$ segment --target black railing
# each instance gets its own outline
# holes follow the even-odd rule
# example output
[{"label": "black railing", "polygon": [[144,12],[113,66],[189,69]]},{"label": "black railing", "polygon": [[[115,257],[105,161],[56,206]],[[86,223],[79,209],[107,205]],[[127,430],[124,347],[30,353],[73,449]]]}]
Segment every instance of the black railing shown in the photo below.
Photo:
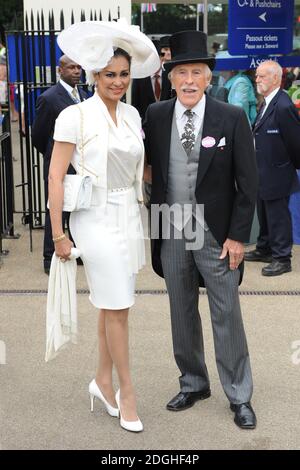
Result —
[{"label": "black railing", "polygon": [[9,121],[9,113],[5,112],[2,124],[2,133],[0,133],[0,263],[2,255],[7,255],[8,251],[3,249],[3,238],[15,238],[14,233],[14,223],[13,219],[14,209],[13,175],[12,154]]},{"label": "black railing", "polygon": [[[21,191],[21,211],[23,224],[28,224],[30,232],[30,247],[32,251],[32,229],[43,228],[45,207],[42,157],[33,146],[31,136],[31,127],[35,113],[35,105],[37,97],[44,91],[56,83],[57,79],[57,64],[61,53],[56,42],[56,36],[65,27],[65,17],[62,10],[60,14],[60,28],[56,30],[53,11],[48,14],[48,28],[46,24],[44,12],[40,10],[35,19],[32,11],[29,19],[25,14],[25,31],[10,31],[6,34],[9,63],[9,84],[15,87],[16,99],[18,103],[19,121],[19,138],[21,173],[21,179],[16,186],[17,190]],[[87,18],[94,21],[104,19],[101,12],[91,11]],[[84,21],[87,17],[83,9],[76,21]],[[71,24],[75,23],[75,16],[72,10],[71,15]],[[107,20],[112,20],[111,12],[109,11]],[[120,7],[116,19],[120,17]]]}]

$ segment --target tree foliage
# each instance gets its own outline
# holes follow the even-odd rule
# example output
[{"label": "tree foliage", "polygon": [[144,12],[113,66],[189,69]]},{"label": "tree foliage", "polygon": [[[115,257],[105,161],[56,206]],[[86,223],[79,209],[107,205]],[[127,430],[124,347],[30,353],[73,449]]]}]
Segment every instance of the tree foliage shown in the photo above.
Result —
[{"label": "tree foliage", "polygon": [[[196,21],[196,5],[172,4],[157,4],[157,11],[154,13],[143,13],[143,24],[144,26],[143,31],[147,34],[164,34],[173,33],[180,30],[184,30],[195,29]],[[133,23],[136,24],[141,25],[141,19],[140,4],[132,4],[132,11]]]},{"label": "tree foliage", "polygon": [[1,38],[4,39],[3,34],[4,36],[4,31],[11,29],[16,29],[23,28],[23,0],[0,0],[0,30]]},{"label": "tree foliage", "polygon": [[[153,13],[143,13],[143,31],[147,34],[170,34],[177,31],[188,30],[192,30],[196,29],[196,5],[182,4],[157,4],[157,11]],[[222,11],[213,11],[208,13],[208,26],[209,34],[223,33],[227,32],[227,10],[224,5]],[[132,23],[141,26],[141,11],[140,4],[132,4]],[[199,14],[199,29],[203,31],[203,15]]]}]

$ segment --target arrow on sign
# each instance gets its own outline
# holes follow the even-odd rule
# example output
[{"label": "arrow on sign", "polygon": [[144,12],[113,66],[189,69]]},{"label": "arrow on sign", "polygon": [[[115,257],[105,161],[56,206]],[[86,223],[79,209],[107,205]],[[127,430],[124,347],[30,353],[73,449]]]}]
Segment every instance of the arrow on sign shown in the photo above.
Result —
[{"label": "arrow on sign", "polygon": [[265,22],[267,21],[266,18],[266,12],[265,12],[259,16],[260,19]]}]

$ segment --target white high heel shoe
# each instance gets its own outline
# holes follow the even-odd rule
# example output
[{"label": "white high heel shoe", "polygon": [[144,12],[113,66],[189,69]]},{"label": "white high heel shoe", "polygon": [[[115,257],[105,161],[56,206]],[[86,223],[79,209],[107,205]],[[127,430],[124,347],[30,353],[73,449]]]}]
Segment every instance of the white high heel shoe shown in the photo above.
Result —
[{"label": "white high heel shoe", "polygon": [[119,389],[116,394],[115,398],[119,409],[120,417],[120,426],[126,430],[133,432],[139,432],[143,431],[143,425],[139,418],[137,421],[125,421],[122,416],[120,408],[120,389]]},{"label": "white high heel shoe", "polygon": [[96,382],[94,378],[90,383],[89,385],[89,389],[91,406],[91,412],[93,412],[94,406],[94,398],[96,397],[101,400],[104,404],[109,415],[113,417],[119,417],[119,409],[114,407],[107,402]]}]

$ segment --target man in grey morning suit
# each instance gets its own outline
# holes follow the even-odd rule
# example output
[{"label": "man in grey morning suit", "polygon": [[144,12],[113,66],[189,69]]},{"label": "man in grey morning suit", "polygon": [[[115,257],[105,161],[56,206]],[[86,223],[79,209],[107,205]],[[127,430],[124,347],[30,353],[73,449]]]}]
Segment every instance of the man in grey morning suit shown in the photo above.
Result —
[{"label": "man in grey morning suit", "polygon": [[[150,180],[152,170],[152,181],[151,210],[164,204],[189,207],[190,211],[172,220],[171,215],[162,213],[157,217],[151,212],[152,233],[158,233],[158,238],[152,240],[152,263],[155,271],[165,278],[170,300],[173,346],[175,359],[181,372],[180,391],[167,405],[167,410],[178,411],[191,407],[196,401],[208,398],[211,394],[208,373],[205,362],[201,321],[198,309],[199,285],[206,286],[212,319],[216,359],[220,380],[233,412],[235,422],[240,428],[253,429],[256,425],[256,417],[250,403],[253,388],[249,356],[239,303],[238,286],[242,277],[244,248],[243,243],[248,241],[251,228],[257,189],[257,173],[252,134],[243,109],[214,100],[204,93],[210,81],[215,59],[207,55],[206,34],[198,31],[185,31],[174,34],[171,39],[172,60],[165,65],[178,98],[153,104],[148,109],[144,126],[146,152],[149,165],[145,167],[145,179]],[[192,227],[198,240],[203,236],[203,247],[187,247],[190,237],[188,228]],[[171,221],[171,237],[167,240],[161,230],[166,218]],[[201,211],[195,211],[202,204],[204,208],[204,220]]]}]

